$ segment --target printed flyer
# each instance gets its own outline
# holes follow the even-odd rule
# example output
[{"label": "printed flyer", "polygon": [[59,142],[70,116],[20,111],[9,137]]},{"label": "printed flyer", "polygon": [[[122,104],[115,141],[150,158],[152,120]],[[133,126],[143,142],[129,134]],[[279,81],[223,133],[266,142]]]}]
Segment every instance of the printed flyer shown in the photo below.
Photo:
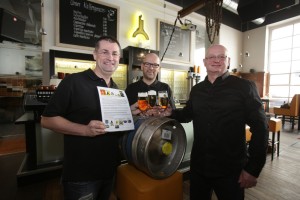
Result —
[{"label": "printed flyer", "polygon": [[109,132],[121,131],[132,130],[134,129],[134,124],[129,104],[126,94],[123,90],[116,89],[103,87],[97,87],[98,92],[99,96],[102,115],[102,120],[106,125],[106,131]]}]

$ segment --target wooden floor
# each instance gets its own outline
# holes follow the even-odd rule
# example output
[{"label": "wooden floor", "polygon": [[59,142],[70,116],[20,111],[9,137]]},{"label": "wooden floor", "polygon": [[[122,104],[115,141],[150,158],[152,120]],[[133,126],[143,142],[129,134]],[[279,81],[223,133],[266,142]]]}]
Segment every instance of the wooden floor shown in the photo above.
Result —
[{"label": "wooden floor", "polygon": [[258,180],[257,187],[246,190],[246,199],[251,200],[296,200],[300,199],[300,132],[297,130],[291,131],[290,126],[286,125],[283,129],[284,132],[281,133],[279,157],[275,157],[272,162],[269,154],[267,162]]},{"label": "wooden floor", "polygon": [[[281,132],[280,154],[279,158],[275,156],[273,161],[271,161],[270,153],[267,158],[267,162],[258,180],[256,188],[246,189],[245,200],[296,200],[300,199],[300,132],[297,130],[291,131],[289,125],[286,125]],[[60,178],[56,178],[50,179],[43,182],[37,183],[31,185],[18,187],[16,183],[10,184],[0,184],[0,196],[2,200],[25,200],[30,199],[53,200],[62,200],[62,188],[59,182]],[[0,175],[5,174],[5,180],[11,179],[11,180],[15,181],[15,171],[9,177],[3,164],[4,163],[10,168],[18,168],[14,163],[20,166],[20,161],[13,161],[13,157],[21,158],[19,153],[10,155],[0,156],[0,163],[2,163],[0,167]],[[184,181],[183,188],[184,192],[183,197],[184,200],[189,200],[189,181]],[[10,195],[6,198],[2,193],[9,193]],[[212,200],[218,199],[214,196],[213,196]],[[2,183],[4,177],[0,177]],[[12,162],[12,164],[7,164],[7,162]]]},{"label": "wooden floor", "polygon": [[[283,127],[281,134],[279,157],[277,157],[275,152],[273,161],[271,161],[271,154],[268,154],[267,160],[266,164],[261,173],[258,179],[258,183],[256,187],[249,189],[245,189],[245,200],[300,200],[300,131],[296,130],[292,131],[288,123]],[[189,200],[188,191],[188,180],[184,184],[184,200]],[[211,200],[217,200],[215,194]]]},{"label": "wooden floor", "polygon": [[11,154],[24,152],[26,151],[25,136],[23,135],[13,135],[15,136],[11,136],[4,138],[0,138],[0,156],[7,155]]}]

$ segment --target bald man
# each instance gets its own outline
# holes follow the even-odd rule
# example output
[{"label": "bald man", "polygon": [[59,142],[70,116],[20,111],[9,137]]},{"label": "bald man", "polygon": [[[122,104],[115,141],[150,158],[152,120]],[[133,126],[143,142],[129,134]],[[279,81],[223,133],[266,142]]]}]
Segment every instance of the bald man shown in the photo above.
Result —
[{"label": "bald man", "polygon": [[[227,68],[230,62],[230,59],[227,48],[221,45],[213,45],[207,49],[205,57],[203,61],[207,71],[207,75],[204,80],[193,87],[186,105],[182,110],[177,110],[166,109],[162,116],[170,116],[182,123],[185,122],[193,121],[194,135],[194,140],[191,154],[190,177],[190,200],[210,200],[213,190],[218,198],[224,200],[240,200],[244,199],[244,189],[253,187],[257,184],[257,179],[266,161],[266,154],[268,139],[268,124],[261,100],[254,82],[230,75]],[[246,124],[250,126],[252,137],[247,151],[245,129]]]},{"label": "bald man", "polygon": [[141,65],[141,69],[143,73],[143,77],[138,81],[134,83],[128,85],[125,91],[129,101],[129,103],[131,106],[132,114],[137,115],[141,114],[141,112],[138,108],[137,102],[138,98],[138,92],[147,92],[151,90],[157,91],[155,92],[161,91],[167,91],[169,98],[169,104],[171,108],[171,109],[175,109],[175,103],[174,103],[172,91],[168,84],[161,82],[157,80],[157,76],[160,70],[160,60],[157,54],[153,53],[150,53],[145,56]]}]

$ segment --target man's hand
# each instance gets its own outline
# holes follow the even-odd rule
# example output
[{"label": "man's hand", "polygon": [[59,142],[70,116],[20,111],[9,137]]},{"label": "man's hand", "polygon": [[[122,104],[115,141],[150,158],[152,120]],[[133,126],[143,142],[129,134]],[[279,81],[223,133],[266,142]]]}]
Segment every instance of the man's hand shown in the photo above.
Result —
[{"label": "man's hand", "polygon": [[141,110],[139,110],[137,101],[136,103],[132,104],[130,107],[132,115],[139,115],[141,112]]},{"label": "man's hand", "polygon": [[166,109],[159,108],[159,109],[158,113],[160,117],[166,117],[171,116],[172,112],[172,107],[170,105],[170,103]]},{"label": "man's hand", "polygon": [[85,133],[85,136],[93,137],[98,135],[105,134],[105,128],[106,128],[105,124],[101,121],[97,120],[91,120],[87,126]]},{"label": "man's hand", "polygon": [[152,108],[148,109],[144,112],[143,112],[138,108],[138,104],[137,102],[133,104],[130,107],[132,115],[148,116],[161,117],[166,117],[171,116],[172,112],[172,109],[170,105],[165,109],[160,108],[160,106],[155,106]]},{"label": "man's hand", "polygon": [[257,183],[257,178],[253,176],[244,170],[242,170],[242,171],[239,178],[240,187],[243,188],[248,188],[255,187]]}]

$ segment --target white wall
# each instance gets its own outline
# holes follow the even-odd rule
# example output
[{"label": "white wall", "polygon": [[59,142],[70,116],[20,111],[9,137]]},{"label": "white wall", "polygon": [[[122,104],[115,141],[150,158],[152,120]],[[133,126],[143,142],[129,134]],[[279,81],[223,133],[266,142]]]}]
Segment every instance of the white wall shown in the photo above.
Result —
[{"label": "white wall", "polygon": [[[142,47],[156,49],[157,23],[157,19],[162,19],[172,23],[176,20],[177,13],[181,8],[166,2],[167,6],[165,12],[163,7],[164,1],[160,0],[100,0],[92,0],[101,4],[104,3],[119,7],[119,21],[120,19],[119,28],[119,33],[118,38],[122,48],[129,46],[137,46],[138,42],[128,37],[129,31],[132,34],[137,27],[133,27],[132,24],[133,18],[136,17],[136,13],[140,12],[143,14],[144,26],[146,32],[148,33],[150,40],[144,43],[143,43]],[[58,17],[58,11],[56,5],[57,0],[51,1],[44,1],[44,6],[42,9],[43,17],[42,22],[42,26],[46,29],[47,35],[43,37],[43,51],[49,51],[49,49],[52,49],[69,51],[85,53],[91,53],[91,51],[79,49],[75,49],[56,46],[55,39],[57,27],[56,22],[56,17]]]},{"label": "white wall", "polygon": [[[120,15],[119,32],[118,38],[122,48],[129,46],[137,46],[138,42],[127,36],[137,28],[132,26],[132,21],[135,16],[136,18],[138,12],[143,13],[144,26],[146,32],[148,33],[150,40],[142,44],[142,47],[153,49],[158,49],[157,40],[157,20],[159,19],[167,21],[173,24],[177,16],[178,11],[182,9],[182,8],[161,0],[93,0],[100,3],[106,3],[112,5],[118,6]],[[56,0],[54,1],[44,1],[44,7],[42,10],[43,15],[42,22],[42,26],[46,29],[47,35],[43,37],[43,51],[45,56],[50,49],[52,49],[85,53],[92,53],[90,51],[79,49],[74,49],[56,46],[55,40],[56,32],[56,16],[58,15],[58,11],[56,8]],[[222,24],[220,34],[221,41],[230,49],[232,60],[232,68],[237,66],[241,62],[240,55],[242,43],[242,34],[241,32],[226,26]],[[191,20],[194,24],[205,25],[205,17],[198,14],[192,13],[184,18]],[[44,68],[44,80],[47,81],[49,74],[49,63],[47,59],[45,59]],[[192,39],[195,35],[192,32]],[[164,8],[164,3],[166,3],[166,8]],[[191,63],[192,66],[195,63]]]},{"label": "white wall", "polygon": [[24,45],[22,44],[5,41],[2,43],[0,43],[0,74],[7,74],[9,75],[19,73],[22,75],[25,75],[25,56],[40,56],[41,54],[41,47],[33,45]]},{"label": "white wall", "polygon": [[[142,44],[142,47],[158,50],[157,39],[157,34],[158,30],[157,25],[157,19],[164,20],[173,24],[177,16],[178,11],[183,8],[180,7],[161,0],[93,0],[102,4],[105,3],[119,7],[119,14],[120,18],[118,38],[123,49],[128,46],[137,46],[138,41],[127,36],[137,28],[132,25],[132,21],[137,17],[137,13],[142,13],[144,22],[145,30],[148,33],[150,40]],[[57,4],[58,0],[52,0],[50,1],[43,1],[42,14],[42,26],[45,30],[47,34],[42,36],[42,47],[31,47],[30,45],[26,45],[26,50],[19,44],[14,44],[8,49],[0,45],[0,74],[13,74],[16,72],[24,73],[25,59],[25,55],[37,55],[42,49],[43,59],[43,84],[49,84],[49,51],[50,49],[91,54],[93,50],[87,50],[79,48],[67,48],[56,45],[56,38],[58,10]],[[231,69],[236,67],[241,62],[240,55],[242,43],[242,33],[225,25],[221,25],[220,34],[220,43],[226,45],[230,51],[231,61]],[[192,13],[184,18],[190,20],[195,24],[205,27],[205,17],[196,13]],[[191,52],[192,59],[201,57],[200,65],[203,67],[202,58],[205,55],[195,55]],[[194,50],[195,44],[195,32],[192,32],[192,40],[191,49]],[[202,69],[201,75],[204,79],[204,74]],[[169,64],[179,64],[168,61]],[[194,66],[193,62],[188,66]],[[164,3],[166,3],[166,8],[164,8]],[[199,65],[199,61],[195,64]]]},{"label": "white wall", "polygon": [[[267,38],[267,27],[265,26],[259,28],[244,32],[243,35],[243,52],[242,58],[243,58],[242,62],[243,66],[242,71],[245,72],[249,72],[250,69],[253,69],[258,72],[259,71],[266,71],[265,68],[266,68],[265,63],[266,63],[265,59],[267,59],[266,51],[267,52],[266,48]],[[245,56],[246,52],[250,53],[249,54],[249,57]]]},{"label": "white wall", "polygon": [[230,58],[230,68],[229,70],[235,69],[240,70],[240,67],[239,67],[242,62],[242,57],[241,55],[243,42],[242,44],[243,35],[242,32],[236,30],[227,26],[222,24],[221,26],[219,39],[219,43],[223,45],[228,49],[228,53]]}]

